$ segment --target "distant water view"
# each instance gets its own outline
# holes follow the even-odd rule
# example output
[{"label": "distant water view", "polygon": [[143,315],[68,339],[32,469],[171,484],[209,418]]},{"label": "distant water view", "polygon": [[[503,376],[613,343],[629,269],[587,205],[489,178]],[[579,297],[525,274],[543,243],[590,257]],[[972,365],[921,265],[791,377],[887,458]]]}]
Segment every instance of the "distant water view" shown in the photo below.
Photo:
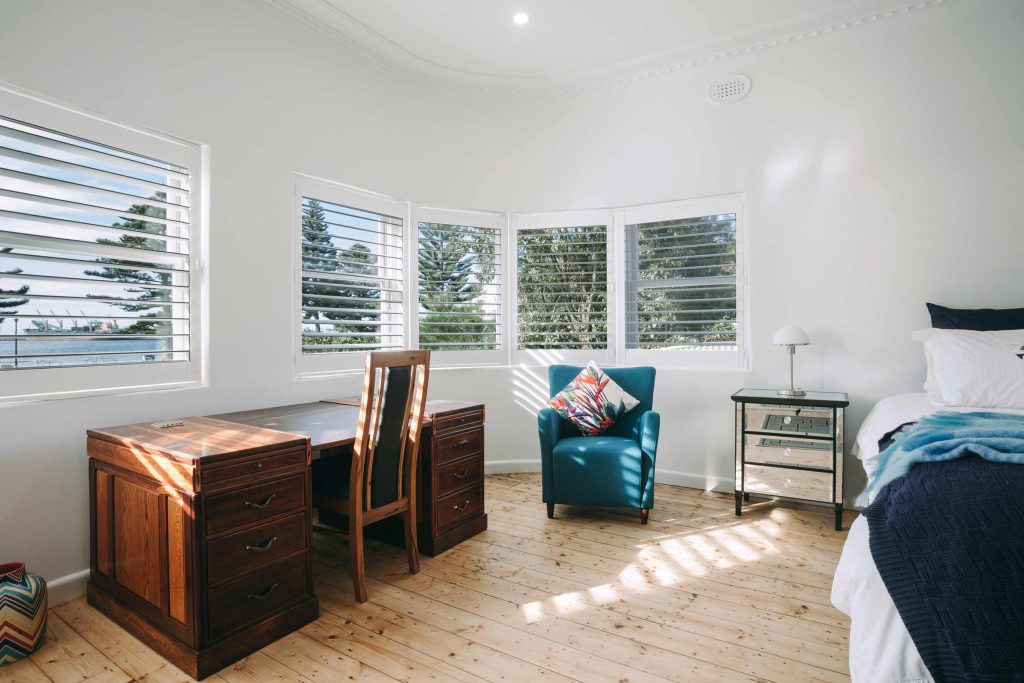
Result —
[{"label": "distant water view", "polygon": [[[66,365],[87,365],[140,362],[154,359],[152,353],[165,350],[161,339],[104,339],[95,337],[78,340],[56,340],[30,336],[19,339],[17,345],[17,362],[15,358],[15,342],[11,340],[0,340],[0,369],[46,367]],[[84,355],[62,356],[61,354],[86,354]],[[154,360],[162,360],[165,356],[157,356]],[[133,351],[139,353],[124,353]]]}]

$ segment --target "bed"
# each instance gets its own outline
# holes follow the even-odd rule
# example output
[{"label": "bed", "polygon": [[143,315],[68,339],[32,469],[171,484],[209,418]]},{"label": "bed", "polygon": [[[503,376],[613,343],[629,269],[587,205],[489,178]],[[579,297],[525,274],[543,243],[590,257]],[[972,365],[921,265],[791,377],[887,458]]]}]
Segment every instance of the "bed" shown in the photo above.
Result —
[{"label": "bed", "polygon": [[[933,680],[893,602],[876,567],[870,550],[868,525],[864,517],[860,515],[852,525],[835,573],[831,597],[833,604],[851,618],[850,643],[850,671],[854,681],[907,683]],[[853,452],[864,464],[869,478],[875,466],[870,459],[877,455],[879,441],[894,429],[938,411],[971,412],[979,409],[964,407],[955,408],[933,404],[926,393],[911,393],[892,396],[882,400],[870,411],[859,430]],[[999,412],[1024,415],[1024,410],[984,408],[990,412]]]}]

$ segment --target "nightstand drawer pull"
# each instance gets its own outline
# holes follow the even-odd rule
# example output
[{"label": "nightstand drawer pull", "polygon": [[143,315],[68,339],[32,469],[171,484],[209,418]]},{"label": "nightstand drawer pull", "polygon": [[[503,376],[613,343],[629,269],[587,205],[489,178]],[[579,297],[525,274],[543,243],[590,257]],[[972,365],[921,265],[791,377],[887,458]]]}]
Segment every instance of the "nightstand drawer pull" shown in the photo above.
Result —
[{"label": "nightstand drawer pull", "polygon": [[247,596],[248,599],[261,600],[268,598],[279,585],[278,583],[274,583],[261,593],[249,593]]},{"label": "nightstand drawer pull", "polygon": [[266,508],[277,497],[276,494],[270,494],[260,503],[256,503],[249,501],[244,502],[245,506],[255,509],[262,510]]},{"label": "nightstand drawer pull", "polygon": [[275,536],[269,539],[265,542],[261,544],[257,545],[247,545],[246,550],[251,552],[264,553],[268,551],[272,546],[277,539],[277,537]]}]

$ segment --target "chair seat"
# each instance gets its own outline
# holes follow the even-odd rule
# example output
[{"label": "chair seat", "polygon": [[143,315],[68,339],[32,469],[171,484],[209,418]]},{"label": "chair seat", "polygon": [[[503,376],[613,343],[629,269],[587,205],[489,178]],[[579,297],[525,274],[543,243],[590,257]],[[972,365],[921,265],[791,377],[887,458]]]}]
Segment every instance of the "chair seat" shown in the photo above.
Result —
[{"label": "chair seat", "polygon": [[642,453],[640,445],[632,439],[612,436],[581,437],[562,438],[554,447],[552,460],[555,501],[564,504],[635,507],[641,507],[642,485],[640,480]]}]

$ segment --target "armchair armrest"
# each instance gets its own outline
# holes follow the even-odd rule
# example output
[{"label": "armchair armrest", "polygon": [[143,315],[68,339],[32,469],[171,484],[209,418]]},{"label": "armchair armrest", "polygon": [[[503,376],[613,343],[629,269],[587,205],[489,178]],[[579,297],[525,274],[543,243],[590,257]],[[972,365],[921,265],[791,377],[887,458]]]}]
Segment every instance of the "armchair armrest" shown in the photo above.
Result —
[{"label": "armchair armrest", "polygon": [[633,437],[641,447],[642,455],[641,469],[642,501],[642,507],[649,508],[653,507],[655,468],[656,454],[660,429],[660,414],[652,410],[641,415],[633,430]]},{"label": "armchair armrest", "polygon": [[656,453],[660,429],[660,414],[652,410],[643,413],[633,429],[633,439],[639,443],[644,454],[648,455],[652,460],[656,457]]},{"label": "armchair armrest", "polygon": [[547,407],[539,411],[537,416],[541,455],[542,475],[542,497],[545,502],[554,502],[552,497],[554,492],[553,471],[553,450],[559,439],[561,428],[560,422],[562,418],[554,409]]}]

